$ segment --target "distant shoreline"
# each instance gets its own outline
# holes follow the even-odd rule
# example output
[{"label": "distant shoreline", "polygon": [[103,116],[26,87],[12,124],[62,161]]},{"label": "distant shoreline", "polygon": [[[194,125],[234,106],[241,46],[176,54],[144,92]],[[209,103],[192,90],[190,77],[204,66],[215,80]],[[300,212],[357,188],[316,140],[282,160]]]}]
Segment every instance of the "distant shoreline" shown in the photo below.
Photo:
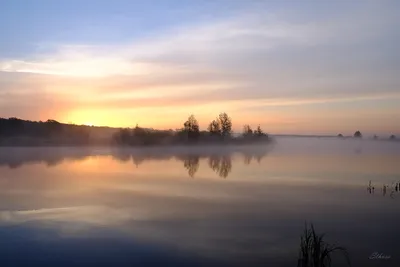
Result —
[{"label": "distant shoreline", "polygon": [[273,137],[277,137],[300,138],[326,138],[345,139],[352,139],[363,140],[382,141],[392,141],[390,142],[396,141],[400,141],[400,139],[390,139],[389,137],[383,138],[379,138],[375,139],[372,137],[354,138],[356,137],[350,136],[346,136],[340,137],[336,135],[299,135],[293,134],[295,135],[287,134],[272,134],[269,136]]},{"label": "distant shoreline", "polygon": [[192,114],[183,125],[185,127],[174,130],[158,130],[136,126],[135,128],[118,128],[68,124],[61,123],[54,120],[48,120],[44,122],[31,121],[14,118],[4,119],[0,117],[0,147],[89,147],[98,146],[121,147],[151,147],[188,146],[192,147],[201,146],[236,146],[271,143],[273,138],[325,138],[330,139],[335,138],[343,140],[350,139],[381,141],[400,141],[393,135],[387,138],[380,138],[376,135],[372,137],[362,137],[361,131],[357,131],[353,136],[334,135],[270,134],[264,133],[260,126],[253,130],[249,125],[245,125],[242,134],[236,133],[232,130],[232,122],[230,117],[225,113],[221,113],[216,119],[211,122],[207,130],[200,130],[199,125],[195,117]]}]

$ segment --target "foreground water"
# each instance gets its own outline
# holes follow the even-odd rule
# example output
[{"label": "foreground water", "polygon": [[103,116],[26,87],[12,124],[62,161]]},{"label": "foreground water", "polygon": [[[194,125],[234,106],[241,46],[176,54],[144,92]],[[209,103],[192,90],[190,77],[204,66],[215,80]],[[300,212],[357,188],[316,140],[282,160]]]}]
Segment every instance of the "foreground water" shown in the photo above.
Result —
[{"label": "foreground water", "polygon": [[[275,145],[240,148],[171,148],[166,150],[152,149],[70,148],[0,148],[0,266],[296,266],[300,239],[305,221],[313,223],[317,231],[326,233],[325,241],[347,247],[353,266],[400,266],[400,193],[396,186],[400,179],[400,143],[308,138],[279,138]],[[333,266],[343,266],[342,256],[333,254]],[[375,190],[366,190],[370,180]],[[386,258],[370,257],[376,252]]]}]

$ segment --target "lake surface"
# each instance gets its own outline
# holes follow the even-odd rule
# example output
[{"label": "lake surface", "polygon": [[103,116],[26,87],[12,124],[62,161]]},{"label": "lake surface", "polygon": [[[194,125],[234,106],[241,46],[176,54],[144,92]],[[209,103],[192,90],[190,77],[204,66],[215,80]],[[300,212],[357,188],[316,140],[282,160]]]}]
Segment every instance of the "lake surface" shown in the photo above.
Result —
[{"label": "lake surface", "polygon": [[[260,266],[297,266],[300,238],[306,221],[314,224],[317,232],[326,233],[325,241],[347,247],[353,266],[400,266],[400,193],[394,185],[400,181],[400,144],[396,142],[310,138],[277,138],[274,145],[239,148],[203,147],[194,149],[182,148],[156,149],[76,148],[0,148],[0,266]],[[333,266],[343,266],[344,260],[341,254],[333,254]],[[383,253],[391,259],[368,259],[373,252]],[[366,190],[370,180],[375,191]]]}]

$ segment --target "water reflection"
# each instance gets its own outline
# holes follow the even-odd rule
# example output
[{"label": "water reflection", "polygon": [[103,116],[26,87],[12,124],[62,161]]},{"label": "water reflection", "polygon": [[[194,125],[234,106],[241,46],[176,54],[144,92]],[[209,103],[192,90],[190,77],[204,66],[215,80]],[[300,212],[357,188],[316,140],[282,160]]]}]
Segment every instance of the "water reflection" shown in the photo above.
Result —
[{"label": "water reflection", "polygon": [[222,157],[215,156],[211,156],[208,161],[208,164],[211,169],[220,176],[220,177],[225,178],[228,176],[232,169],[232,161],[230,157],[228,156],[220,156]]},{"label": "water reflection", "polygon": [[184,166],[188,171],[188,173],[190,177],[194,177],[195,173],[198,171],[199,167],[199,157],[197,156],[189,156],[189,157],[184,159]]},{"label": "water reflection", "polygon": [[112,156],[116,159],[125,162],[132,160],[137,167],[146,161],[162,160],[166,161],[167,160],[175,159],[183,162],[183,167],[188,170],[188,175],[193,178],[200,168],[200,160],[203,159],[207,160],[209,168],[211,168],[220,178],[227,178],[232,170],[232,157],[236,154],[243,156],[245,165],[249,165],[254,157],[258,163],[267,155],[268,149],[264,148],[258,149],[224,150],[218,152],[214,151],[188,150],[183,153],[175,153],[171,151],[171,153],[152,153],[155,151],[140,151],[143,153],[134,153],[138,151],[129,151],[125,150],[116,151]]},{"label": "water reflection", "polygon": [[257,147],[248,146],[244,147],[224,147],[216,149],[214,148],[185,148],[163,149],[163,151],[154,148],[146,149],[101,149],[79,148],[5,148],[3,153],[0,153],[0,166],[7,166],[13,169],[21,167],[25,164],[38,163],[44,163],[49,167],[54,167],[66,161],[84,160],[89,157],[110,155],[115,159],[121,162],[127,162],[132,161],[137,168],[146,161],[163,161],[175,159],[183,162],[183,167],[186,168],[190,177],[194,177],[200,167],[200,159],[206,159],[210,168],[220,177],[227,178],[232,169],[232,157],[237,154],[241,155],[244,159],[245,165],[249,165],[254,158],[259,164],[268,152],[270,147]]},{"label": "water reflection", "polygon": [[[59,261],[65,262],[64,266],[267,266],[281,267],[297,265],[299,237],[305,221],[313,221],[321,233],[328,233],[327,241],[348,248],[354,266],[399,266],[399,235],[400,214],[396,212],[400,201],[398,177],[400,170],[398,151],[380,149],[373,153],[372,148],[363,145],[363,153],[356,155],[347,140],[327,141],[333,151],[312,143],[293,143],[288,139],[271,152],[260,148],[232,148],[188,150],[181,148],[159,151],[152,149],[145,150],[98,148],[0,148],[0,239],[4,241],[0,246],[0,266],[60,266]],[[392,256],[392,260],[369,260],[370,255],[376,251]],[[342,257],[333,257],[333,266],[345,266]],[[365,191],[370,179],[371,195]],[[382,185],[387,185],[384,198]],[[221,176],[229,179],[216,179]],[[375,142],[373,146],[382,145]]]}]

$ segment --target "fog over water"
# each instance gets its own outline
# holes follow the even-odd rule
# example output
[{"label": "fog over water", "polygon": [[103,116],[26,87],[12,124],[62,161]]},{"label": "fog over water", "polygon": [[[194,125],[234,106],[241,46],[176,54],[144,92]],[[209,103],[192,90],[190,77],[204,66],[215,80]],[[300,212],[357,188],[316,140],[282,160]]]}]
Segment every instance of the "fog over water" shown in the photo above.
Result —
[{"label": "fog over water", "polygon": [[[395,186],[400,181],[400,142],[328,138],[302,138],[276,137],[274,144],[242,147],[215,147],[123,148],[0,148],[0,260],[3,266],[111,266],[159,266],[163,264],[169,266],[296,266],[300,239],[305,221],[313,222],[318,232],[326,232],[325,240],[348,248],[353,266],[400,266],[399,219],[400,193]],[[372,260],[368,257],[373,251],[392,256],[387,260]],[[342,266],[343,260],[340,254],[333,257],[333,266]],[[370,180],[374,188],[373,192],[367,189]]]}]

